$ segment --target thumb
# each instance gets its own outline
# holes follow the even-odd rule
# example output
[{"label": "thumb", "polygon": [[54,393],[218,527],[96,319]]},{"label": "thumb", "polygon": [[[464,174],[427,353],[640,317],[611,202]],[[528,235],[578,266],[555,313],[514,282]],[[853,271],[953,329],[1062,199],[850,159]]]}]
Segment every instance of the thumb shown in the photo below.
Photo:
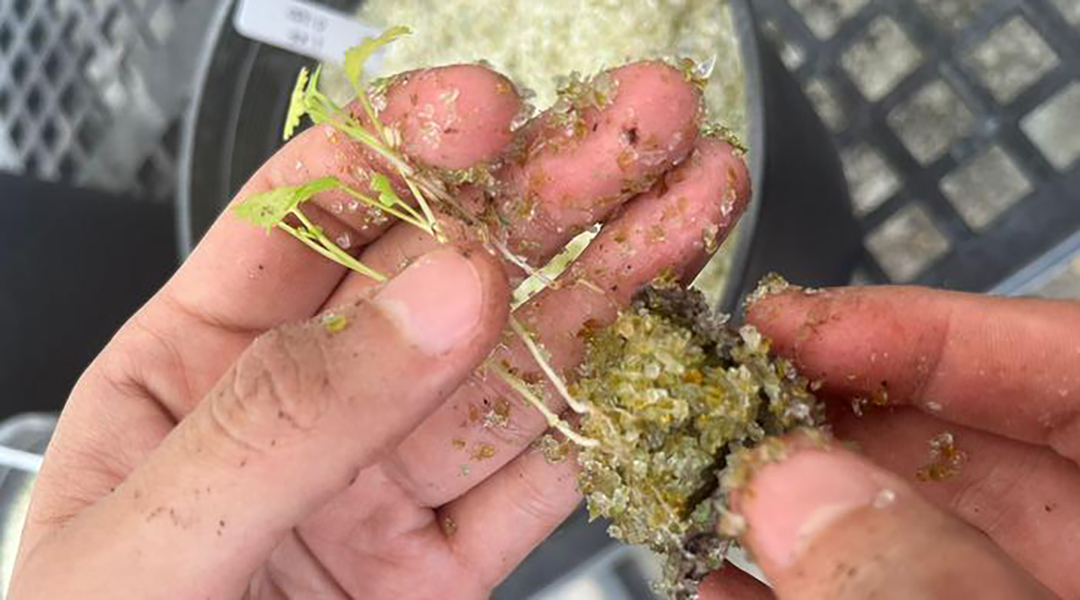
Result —
[{"label": "thumb", "polygon": [[799,449],[782,462],[762,467],[736,501],[749,526],[744,539],[782,600],[916,599],[1029,599],[1050,597],[1046,591],[981,533],[929,504],[898,477],[843,449],[814,447]]},{"label": "thumb", "polygon": [[[21,563],[10,598],[115,598],[118,589],[130,598],[240,598],[253,573],[294,526],[348,485],[358,472],[395,446],[469,376],[498,340],[508,313],[507,281],[499,264],[484,251],[445,247],[423,257],[367,300],[334,312],[334,316],[274,330],[254,342],[208,396],[116,490],[37,545]],[[58,565],[66,565],[64,578],[46,575]]]}]

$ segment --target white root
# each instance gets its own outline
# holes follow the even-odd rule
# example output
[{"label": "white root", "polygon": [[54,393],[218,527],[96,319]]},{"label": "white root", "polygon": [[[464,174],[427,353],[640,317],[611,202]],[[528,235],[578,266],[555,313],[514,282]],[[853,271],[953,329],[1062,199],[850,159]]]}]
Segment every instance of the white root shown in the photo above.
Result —
[{"label": "white root", "polygon": [[572,397],[563,379],[555,371],[547,359],[544,352],[535,341],[532,336],[515,317],[511,316],[509,320],[512,330],[523,342],[536,362],[563,399],[572,410],[579,414],[588,414],[589,407]]},{"label": "white root", "polygon": [[529,389],[528,385],[519,378],[510,373],[506,368],[492,363],[491,368],[502,380],[519,394],[539,412],[543,415],[549,426],[563,434],[566,438],[582,447],[595,447],[599,445],[599,441],[582,436],[567,423],[561,419],[543,403],[541,399]]}]

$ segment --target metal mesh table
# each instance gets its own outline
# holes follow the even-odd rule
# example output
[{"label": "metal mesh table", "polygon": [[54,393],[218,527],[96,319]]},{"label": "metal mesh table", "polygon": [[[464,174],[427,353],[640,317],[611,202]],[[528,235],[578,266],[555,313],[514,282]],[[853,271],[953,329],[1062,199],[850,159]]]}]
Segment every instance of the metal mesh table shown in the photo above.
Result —
[{"label": "metal mesh table", "polygon": [[0,169],[47,180],[56,180],[163,201],[172,200],[176,179],[176,157],[181,117],[191,93],[190,84],[210,12],[204,2],[173,0],[0,0]]},{"label": "metal mesh table", "polygon": [[755,5],[789,68],[796,74],[832,132],[841,154],[865,235],[866,251],[858,278],[862,282],[913,282],[965,290],[987,290],[1045,253],[1080,227],[1080,0],[756,0]]}]

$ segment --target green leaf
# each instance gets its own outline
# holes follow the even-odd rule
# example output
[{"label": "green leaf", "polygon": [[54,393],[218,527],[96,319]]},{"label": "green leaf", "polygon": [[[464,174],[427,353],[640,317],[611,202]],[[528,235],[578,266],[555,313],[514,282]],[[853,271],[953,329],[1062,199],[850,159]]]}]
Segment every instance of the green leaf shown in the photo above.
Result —
[{"label": "green leaf", "polygon": [[404,204],[394,189],[388,177],[380,173],[373,173],[370,185],[371,190],[378,193],[378,201],[384,206],[389,207],[393,207],[399,204]]},{"label": "green leaf", "polygon": [[283,221],[286,216],[302,203],[322,192],[341,187],[343,185],[336,177],[326,177],[312,181],[300,186],[278,188],[265,193],[255,194],[246,199],[233,208],[234,214],[256,225],[264,228],[268,231]]},{"label": "green leaf", "polygon": [[293,136],[303,117],[307,112],[307,105],[306,98],[309,91],[309,73],[306,67],[300,70],[291,98],[285,122],[283,138],[286,142]]},{"label": "green leaf", "polygon": [[344,67],[347,78],[357,92],[362,94],[361,80],[363,72],[363,66],[375,51],[403,36],[410,34],[411,30],[404,26],[396,26],[387,30],[377,37],[364,39],[360,44],[349,49],[345,55]]},{"label": "green leaf", "polygon": [[283,220],[284,218],[295,205],[293,201],[295,188],[279,188],[268,192],[252,195],[232,209],[235,215],[256,225],[263,227],[268,231]]},{"label": "green leaf", "polygon": [[338,105],[326,95],[319,90],[319,83],[321,78],[322,66],[320,65],[310,77],[303,95],[304,108],[308,117],[316,124],[329,123],[337,129],[343,131],[350,127],[359,125],[349,112]]},{"label": "green leaf", "polygon": [[313,180],[297,188],[297,193],[302,196],[298,203],[302,203],[317,194],[345,186],[337,177],[329,176]]},{"label": "green leaf", "polygon": [[321,64],[316,67],[316,69],[309,79],[305,92],[309,96],[314,95],[319,93],[319,83],[321,78],[322,66]]}]

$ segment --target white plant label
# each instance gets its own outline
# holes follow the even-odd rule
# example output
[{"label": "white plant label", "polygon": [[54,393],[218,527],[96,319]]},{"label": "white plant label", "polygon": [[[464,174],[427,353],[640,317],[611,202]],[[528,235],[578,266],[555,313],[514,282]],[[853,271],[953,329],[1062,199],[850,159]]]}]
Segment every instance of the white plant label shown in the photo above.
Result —
[{"label": "white plant label", "polygon": [[378,36],[378,31],[361,23],[351,16],[303,0],[241,0],[234,16],[234,26],[238,32],[248,38],[324,62],[341,62],[346,51],[366,37]]}]

